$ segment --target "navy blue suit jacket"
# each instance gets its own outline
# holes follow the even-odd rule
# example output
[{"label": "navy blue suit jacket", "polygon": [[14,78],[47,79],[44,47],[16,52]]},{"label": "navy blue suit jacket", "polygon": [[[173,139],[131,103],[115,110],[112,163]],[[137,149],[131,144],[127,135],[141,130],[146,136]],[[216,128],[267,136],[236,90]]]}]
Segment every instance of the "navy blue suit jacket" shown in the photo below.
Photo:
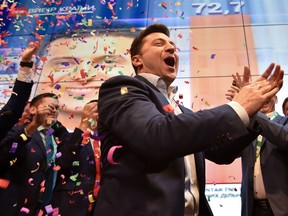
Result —
[{"label": "navy blue suit jacket", "polygon": [[[16,79],[13,88],[13,93],[9,99],[0,112],[0,142],[6,136],[8,132],[18,121],[21,116],[27,101],[28,101],[31,93],[32,85],[33,87],[33,82],[28,83],[20,81]],[[10,185],[7,189],[0,188],[0,212],[4,212],[8,215],[13,215],[15,210],[8,207],[15,204],[15,198],[12,194],[16,194],[15,188]],[[8,157],[7,153],[0,150],[0,178],[8,179],[10,178],[7,171],[9,164],[7,163]]]},{"label": "navy blue suit jacket", "polygon": [[89,214],[88,208],[90,203],[88,197],[88,195],[93,193],[93,191],[95,180],[96,172],[94,156],[94,152],[90,142],[85,145],[81,145],[82,139],[82,135],[83,131],[77,128],[75,128],[74,132],[69,139],[62,142],[58,149],[63,155],[57,159],[56,162],[61,168],[58,172],[57,182],[55,187],[52,200],[52,204],[53,208],[59,208],[59,214],[63,215],[67,215],[80,216]]},{"label": "navy blue suit jacket", "polygon": [[[10,130],[5,138],[0,142],[0,151],[9,156],[7,161],[10,165],[8,172],[11,179],[10,184],[17,189],[15,196],[17,200],[16,215],[36,215],[37,212],[41,207],[42,194],[41,185],[45,179],[45,175],[47,170],[47,165],[46,150],[40,134],[37,130],[30,139],[24,140],[21,136],[24,132],[25,124],[20,126],[15,126]],[[54,131],[53,136],[59,138],[59,141],[69,133],[62,125],[58,121],[53,127]],[[19,213],[22,208],[29,209],[29,214],[24,213],[26,212]],[[12,150],[13,143],[17,143],[17,149]],[[11,208],[15,208],[12,205]]]},{"label": "navy blue suit jacket", "polygon": [[[268,200],[275,216],[287,216],[288,212],[288,139],[288,117],[278,116],[273,120],[269,120],[265,115],[258,114],[257,120],[263,130],[261,134],[263,137],[260,160],[261,167],[264,184]],[[256,140],[242,152],[242,172],[243,176],[241,193],[242,201],[242,216],[253,216],[253,202],[254,198],[253,181],[254,166],[256,158]]]},{"label": "navy blue suit jacket", "polygon": [[32,85],[33,87],[33,82],[29,83],[23,82],[16,79],[13,89],[13,93],[6,104],[5,105],[1,110],[0,113],[0,141],[4,138],[7,133],[18,121],[21,116],[27,101],[28,101],[31,93]]},{"label": "navy blue suit jacket", "polygon": [[[139,76],[135,78],[126,76],[117,76],[110,79],[102,84],[99,95],[99,117],[98,128],[99,132],[104,138],[101,143],[102,174],[101,179],[101,186],[93,216],[105,216],[109,215],[118,216],[145,216],[179,216],[184,215],[184,180],[185,172],[183,156],[195,153],[196,169],[200,192],[200,216],[208,216],[212,214],[204,194],[205,190],[205,156],[202,152],[218,145],[225,145],[231,143],[241,137],[248,134],[248,131],[235,111],[228,105],[223,105],[216,108],[195,113],[183,108],[181,114],[176,115],[165,108],[168,102],[164,95],[145,79]],[[113,154],[113,161],[106,159]],[[113,152],[111,148],[118,146]]]}]

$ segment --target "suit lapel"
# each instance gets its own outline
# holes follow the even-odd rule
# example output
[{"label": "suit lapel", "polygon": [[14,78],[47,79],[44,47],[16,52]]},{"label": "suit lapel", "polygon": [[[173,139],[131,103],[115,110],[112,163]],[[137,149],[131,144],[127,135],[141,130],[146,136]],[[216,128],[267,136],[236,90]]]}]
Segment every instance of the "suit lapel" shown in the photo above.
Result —
[{"label": "suit lapel", "polygon": [[256,162],[256,157],[257,143],[257,138],[252,142],[253,148],[253,167],[254,165],[255,160]]},{"label": "suit lapel", "polygon": [[[278,115],[271,121],[277,122],[275,123],[283,124],[284,126],[284,122],[280,122],[284,119],[282,116]],[[264,147],[265,149],[266,142],[267,144],[267,139],[264,137],[262,137],[262,142],[261,151]],[[285,122],[286,124],[286,121]]]},{"label": "suit lapel", "polygon": [[36,145],[38,145],[41,150],[42,154],[46,157],[46,151],[45,144],[44,144],[41,136],[39,131],[36,131],[34,135],[34,137]]}]

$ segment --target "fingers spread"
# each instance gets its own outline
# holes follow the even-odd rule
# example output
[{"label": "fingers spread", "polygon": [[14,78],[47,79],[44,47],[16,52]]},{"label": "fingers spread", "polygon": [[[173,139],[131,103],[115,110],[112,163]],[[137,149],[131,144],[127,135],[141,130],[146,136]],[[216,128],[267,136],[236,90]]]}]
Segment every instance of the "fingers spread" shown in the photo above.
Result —
[{"label": "fingers spread", "polygon": [[271,74],[275,66],[275,63],[271,63],[264,73],[263,73],[261,77],[267,79]]}]

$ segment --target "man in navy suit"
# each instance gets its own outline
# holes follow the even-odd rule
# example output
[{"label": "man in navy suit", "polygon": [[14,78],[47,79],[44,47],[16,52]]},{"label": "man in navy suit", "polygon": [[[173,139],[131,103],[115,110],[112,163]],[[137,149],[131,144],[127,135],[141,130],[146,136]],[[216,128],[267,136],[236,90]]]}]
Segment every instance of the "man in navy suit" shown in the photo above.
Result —
[{"label": "man in navy suit", "polygon": [[[287,159],[288,155],[288,117],[280,116],[275,110],[275,105],[277,102],[277,96],[274,96],[264,104],[256,118],[261,127],[261,134],[251,143],[253,144],[247,146],[240,155],[242,160],[242,186],[241,190],[242,208],[242,215],[245,216],[286,216],[288,212],[288,186],[287,182],[288,176],[288,163]],[[249,82],[249,77],[245,71],[244,73],[243,81],[240,76],[234,76],[235,84],[238,88],[232,87],[227,95],[233,98],[235,93]]]},{"label": "man in navy suit", "polygon": [[[120,215],[127,216],[147,215],[152,216],[174,216],[195,215],[206,216],[213,215],[205,196],[205,156],[208,149],[223,145],[238,148],[237,141],[243,137],[250,135],[250,131],[259,132],[258,124],[249,119],[261,108],[265,101],[274,96],[282,86],[283,71],[277,66],[272,76],[267,80],[268,76],[273,72],[274,64],[269,67],[261,79],[243,88],[234,98],[232,102],[215,108],[194,113],[173,101],[174,88],[170,85],[175,80],[178,69],[178,57],[176,46],[169,37],[169,31],[166,26],[159,24],[150,25],[136,37],[130,47],[132,63],[137,75],[136,77],[116,76],[103,83],[100,89],[98,106],[99,112],[98,130],[103,139],[101,143],[101,149],[102,169],[100,189],[94,211],[94,216]],[[251,130],[247,129],[250,124]]]},{"label": "man in navy suit", "polygon": [[[33,83],[31,79],[32,74],[31,69],[33,65],[32,60],[33,57],[39,49],[42,43],[42,38],[38,39],[40,40],[34,42],[30,42],[28,47],[23,51],[21,59],[20,68],[17,75],[17,79],[15,81],[12,92],[13,92],[7,103],[5,105],[0,112],[0,141],[6,136],[8,132],[18,121],[30,96]],[[7,171],[8,166],[5,166],[5,162],[7,158],[4,152],[0,152],[0,211],[7,213],[7,215],[14,214],[8,210],[12,208],[7,207],[15,204],[13,197],[14,191],[15,193],[15,188],[12,188],[9,184],[9,177]]]},{"label": "man in navy suit", "polygon": [[[0,151],[6,155],[6,163],[10,165],[8,170],[11,178],[10,184],[16,188],[17,206],[10,206],[7,208],[16,208],[15,215],[36,215],[40,210],[45,208],[49,203],[53,188],[55,171],[56,173],[55,159],[57,148],[57,143],[63,138],[67,136],[68,132],[57,120],[58,114],[59,104],[57,96],[51,93],[44,93],[34,97],[31,101],[29,111],[32,117],[32,121],[28,124],[18,125],[14,126],[8,133],[6,137],[0,142]],[[51,145],[48,150],[48,144],[47,137],[51,137],[50,142]],[[48,155],[52,156],[48,161]]]}]

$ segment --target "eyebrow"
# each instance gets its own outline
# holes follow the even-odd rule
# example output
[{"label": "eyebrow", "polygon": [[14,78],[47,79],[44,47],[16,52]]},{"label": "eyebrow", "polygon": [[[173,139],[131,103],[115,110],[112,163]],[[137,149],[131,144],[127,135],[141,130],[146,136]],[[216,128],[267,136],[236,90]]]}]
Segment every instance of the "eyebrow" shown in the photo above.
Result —
[{"label": "eyebrow", "polygon": [[70,60],[75,58],[76,57],[68,56],[61,56],[59,57],[54,57],[48,61],[50,62],[51,61],[64,60]]},{"label": "eyebrow", "polygon": [[[157,38],[152,41],[153,42],[154,42],[158,40],[164,41],[165,43],[166,40],[162,38]],[[167,41],[172,45],[176,47],[176,44],[171,40]]]}]

